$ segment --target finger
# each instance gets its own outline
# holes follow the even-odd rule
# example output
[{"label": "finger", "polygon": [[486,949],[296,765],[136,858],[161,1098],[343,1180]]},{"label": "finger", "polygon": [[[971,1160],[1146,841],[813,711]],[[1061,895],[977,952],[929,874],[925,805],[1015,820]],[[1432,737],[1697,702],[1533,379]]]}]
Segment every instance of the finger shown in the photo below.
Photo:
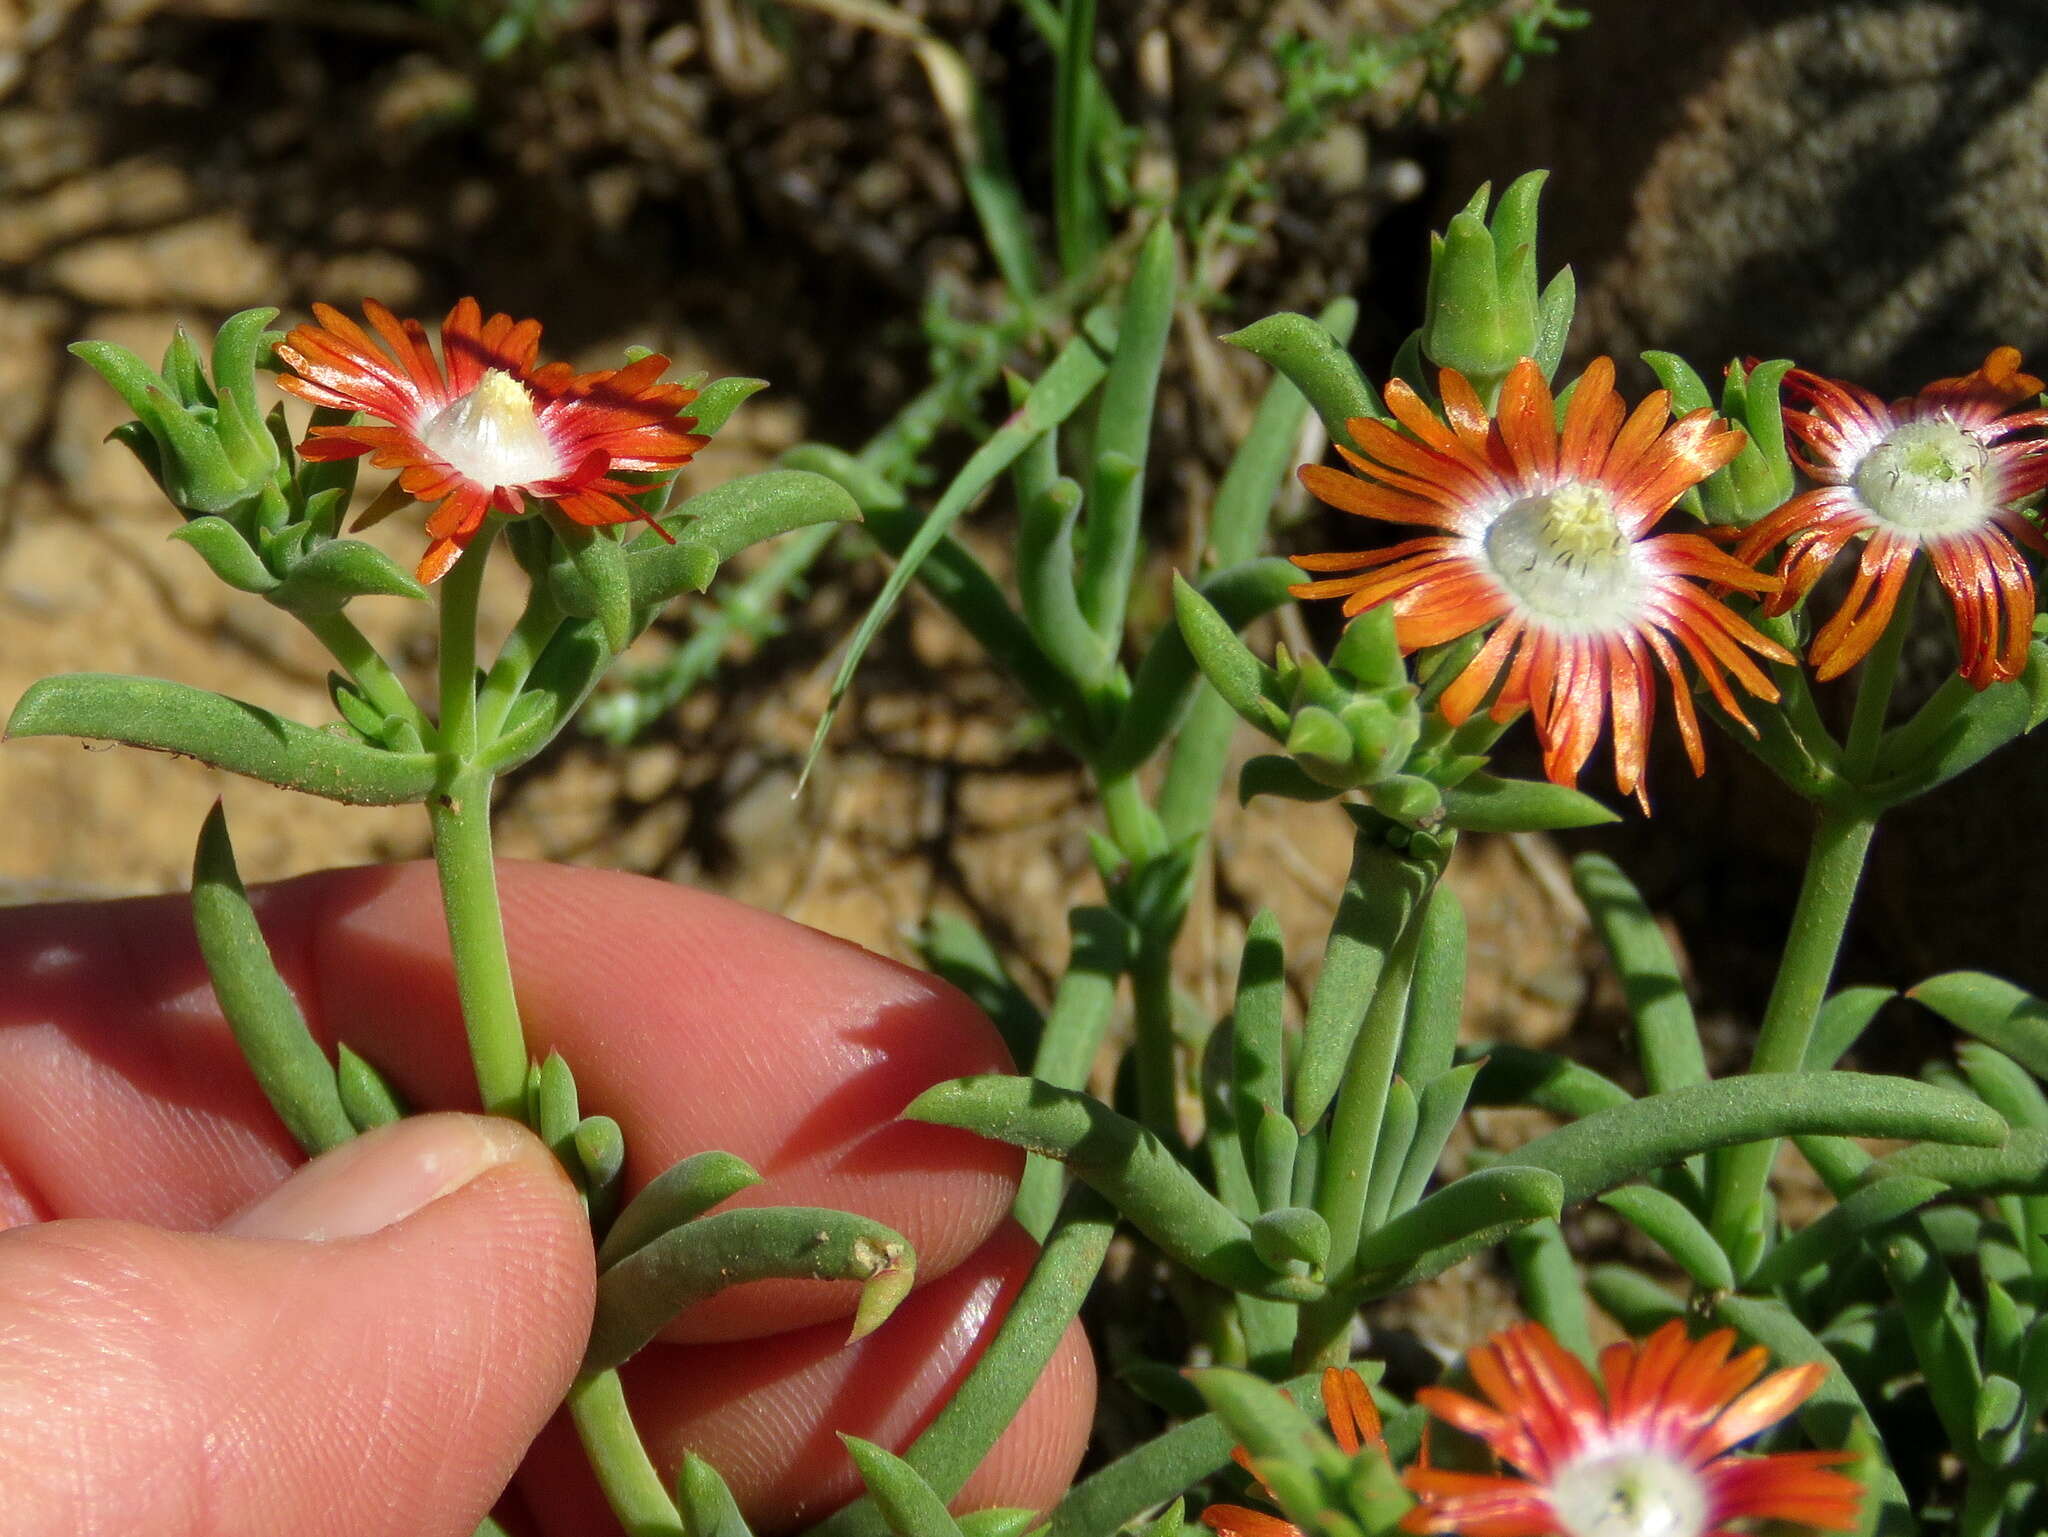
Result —
[{"label": "finger", "polygon": [[505,1121],[434,1115],[376,1132],[316,1161],[214,1235],[177,1234],[122,1221],[85,1219],[24,1226],[0,1235],[0,1534],[133,1530],[164,1537],[375,1535],[469,1537],[572,1377],[589,1323],[594,1269],[579,1201],[550,1154],[529,1134]]},{"label": "finger", "polygon": [[[939,1277],[983,1241],[1007,1208],[1019,1163],[1015,1152],[956,1131],[896,1121],[903,1104],[935,1081],[1009,1066],[995,1030],[959,993],[929,977],[781,919],[668,884],[607,872],[507,863],[500,876],[515,979],[533,1049],[559,1048],[574,1067],[586,1111],[613,1114],[626,1127],[632,1187],[688,1153],[718,1146],[749,1160],[767,1177],[741,1204],[813,1204],[858,1211],[898,1229],[914,1244],[923,1280]],[[52,1213],[129,1215],[178,1226],[207,1223],[280,1178],[291,1153],[220,1024],[180,899],[0,913],[0,974],[27,980],[0,1004],[0,1163]],[[415,1105],[461,1107],[475,1104],[433,869],[416,865],[329,873],[273,888],[260,897],[264,928],[318,1035],[347,1042],[386,1071]],[[677,1337],[734,1338],[846,1314],[856,1289],[819,1283],[765,1283],[727,1292],[679,1322]]]},{"label": "finger", "polygon": [[[665,1477],[671,1480],[687,1449],[707,1458],[727,1481],[749,1522],[766,1534],[810,1525],[860,1492],[860,1482],[837,1434],[854,1434],[900,1452],[958,1387],[999,1326],[1031,1266],[1037,1248],[1021,1229],[1007,1223],[987,1244],[942,1280],[916,1292],[879,1331],[849,1348],[842,1324],[826,1324],[751,1342],[649,1347],[623,1371],[636,1423]],[[958,1510],[1004,1506],[1045,1508],[1064,1492],[1085,1449],[1095,1390],[1093,1359],[1077,1324],[1067,1334],[1026,1402],[954,1503]],[[542,1438],[520,1479],[529,1507],[551,1537],[615,1532],[569,1427],[558,1419]]]}]

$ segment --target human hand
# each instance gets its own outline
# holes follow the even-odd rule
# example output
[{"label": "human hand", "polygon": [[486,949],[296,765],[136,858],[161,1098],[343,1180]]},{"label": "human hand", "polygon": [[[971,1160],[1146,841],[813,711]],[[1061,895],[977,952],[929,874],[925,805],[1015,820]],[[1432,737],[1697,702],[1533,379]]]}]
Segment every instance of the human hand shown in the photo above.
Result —
[{"label": "human hand", "polygon": [[[0,1347],[0,1537],[57,1532],[467,1537],[516,1472],[500,1518],[543,1537],[615,1530],[564,1421],[548,1422],[580,1359],[592,1307],[593,1261],[586,1222],[571,1188],[539,1141],[507,1122],[440,1114],[382,1129],[305,1167],[247,1072],[216,1009],[181,897],[0,910]],[[835,1430],[900,1448],[959,1381],[1029,1268],[1033,1246],[1005,1217],[1019,1167],[1013,1150],[893,1117],[931,1082],[1010,1066],[991,1025],[944,984],[812,931],[701,893],[615,873],[507,863],[500,871],[513,963],[530,1045],[570,1059],[587,1109],[615,1115],[627,1132],[630,1189],[689,1152],[722,1147],[766,1176],[732,1204],[807,1204],[854,1210],[897,1228],[917,1248],[920,1286],[874,1336],[844,1347],[855,1287],[781,1281],[737,1288],[693,1310],[624,1370],[637,1421],[664,1472],[689,1448],[710,1458],[763,1531],[816,1519],[859,1490]],[[360,1050],[415,1107],[475,1107],[431,866],[326,872],[257,894],[266,934],[318,1037]],[[1077,1326],[962,1497],[962,1506],[1045,1505],[1062,1492],[1082,1452],[1094,1397],[1093,1365]]]}]

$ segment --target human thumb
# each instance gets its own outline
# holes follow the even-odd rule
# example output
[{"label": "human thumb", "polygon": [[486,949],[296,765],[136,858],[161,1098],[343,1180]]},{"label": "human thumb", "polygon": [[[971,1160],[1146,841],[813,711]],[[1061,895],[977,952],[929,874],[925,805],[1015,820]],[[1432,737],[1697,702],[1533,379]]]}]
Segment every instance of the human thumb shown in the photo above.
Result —
[{"label": "human thumb", "polygon": [[68,1220],[0,1231],[0,1535],[151,1532],[152,1537],[342,1537],[470,1537],[572,1380],[592,1315],[593,1265],[586,1223],[571,1185],[539,1141],[509,1121],[435,1114],[384,1127],[315,1160],[212,1235],[181,1234],[116,1220]]}]

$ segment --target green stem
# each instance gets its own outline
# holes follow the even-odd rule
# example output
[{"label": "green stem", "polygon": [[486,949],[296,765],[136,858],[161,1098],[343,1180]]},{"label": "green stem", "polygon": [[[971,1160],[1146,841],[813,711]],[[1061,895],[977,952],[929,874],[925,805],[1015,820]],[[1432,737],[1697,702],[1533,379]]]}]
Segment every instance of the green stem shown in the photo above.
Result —
[{"label": "green stem", "polygon": [[464,764],[474,756],[480,744],[476,703],[476,623],[481,583],[498,524],[489,519],[442,582],[439,668],[441,743],[444,754]]},{"label": "green stem", "polygon": [[461,1006],[482,1104],[488,1112],[523,1119],[528,1059],[511,976],[495,874],[490,825],[492,776],[474,764],[479,745],[475,675],[477,601],[495,524],[489,523],[444,580],[441,597],[441,782],[429,804],[435,854]]},{"label": "green stem", "polygon": [[482,1104],[487,1112],[524,1120],[528,1058],[511,975],[496,880],[489,820],[492,780],[486,772],[470,771],[452,777],[429,805],[435,854],[460,1001]]},{"label": "green stem", "polygon": [[1862,665],[1844,756],[1844,775],[1852,786],[1860,787],[1870,780],[1881,743],[1884,725],[1905,640],[1912,628],[1924,563],[1915,560],[1902,587],[1891,621]]},{"label": "green stem", "polygon": [[435,740],[435,728],[380,652],[344,613],[337,611],[330,614],[300,615],[301,621],[326,648],[372,704],[384,714],[409,720],[430,746]]},{"label": "green stem", "polygon": [[1296,1364],[1340,1365],[1349,1358],[1349,1333],[1357,1302],[1349,1288],[1389,1093],[1399,1054],[1413,968],[1424,925],[1412,917],[1387,957],[1355,1041],[1334,1106],[1314,1204],[1330,1227],[1328,1271],[1331,1293],[1323,1302],[1303,1307],[1296,1345]]},{"label": "green stem", "polygon": [[[1802,1071],[1814,1026],[1831,980],[1875,826],[1875,819],[1859,810],[1826,809],[1821,814],[1790,927],[1787,944],[1765,1011],[1749,1072],[1756,1074]],[[1735,1147],[1722,1156],[1715,1183],[1713,1231],[1743,1274],[1760,1254],[1764,1198],[1777,1143],[1764,1141]]]},{"label": "green stem", "polygon": [[[1812,1034],[1833,975],[1877,819],[1858,793],[1874,771],[1903,644],[1912,627],[1921,568],[1916,562],[1883,635],[1862,664],[1844,756],[1845,792],[1822,807],[1781,963],[1766,1008],[1749,1072],[1796,1072],[1804,1069]],[[1712,1217],[1713,1232],[1743,1275],[1762,1254],[1765,1200],[1777,1143],[1765,1142],[1734,1147],[1717,1160]]]},{"label": "green stem", "polygon": [[1170,1149],[1180,1150],[1183,1144],[1179,1129],[1177,1053],[1174,1028],[1171,967],[1173,940],[1178,924],[1166,934],[1140,936],[1131,969],[1134,1003],[1135,1078],[1140,1122],[1160,1137]]},{"label": "green stem", "polygon": [[630,1537],[686,1537],[686,1527],[664,1483],[653,1466],[630,1415],[618,1372],[607,1370],[580,1378],[572,1387],[566,1401],[588,1461],[615,1515]]},{"label": "green stem", "polygon": [[536,582],[520,619],[503,643],[482,687],[477,706],[477,724],[480,741],[488,742],[495,737],[502,727],[540,655],[559,628],[563,616],[544,582]]},{"label": "green stem", "polygon": [[[1178,1126],[1178,1080],[1172,994],[1172,953],[1183,913],[1156,913],[1149,932],[1139,935],[1130,969],[1133,987],[1135,1072],[1139,1119],[1172,1149],[1183,1147]],[[1136,872],[1167,852],[1164,830],[1133,775],[1098,776],[1098,794],[1111,837]]]}]

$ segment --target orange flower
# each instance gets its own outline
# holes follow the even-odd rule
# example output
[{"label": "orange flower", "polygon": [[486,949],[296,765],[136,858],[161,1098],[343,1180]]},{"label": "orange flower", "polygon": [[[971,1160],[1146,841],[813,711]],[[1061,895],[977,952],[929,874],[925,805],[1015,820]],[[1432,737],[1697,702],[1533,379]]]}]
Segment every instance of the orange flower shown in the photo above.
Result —
[{"label": "orange flower", "polygon": [[1668,1537],[1732,1537],[1731,1521],[1781,1521],[1822,1531],[1854,1530],[1863,1493],[1858,1482],[1832,1468],[1853,1454],[1823,1451],[1740,1457],[1733,1448],[1794,1412],[1820,1385],[1826,1370],[1817,1363],[1781,1370],[1758,1382],[1769,1357],[1760,1347],[1730,1359],[1734,1331],[1721,1330],[1693,1342],[1675,1319],[1642,1343],[1611,1344],[1599,1358],[1604,1391],[1584,1365],[1539,1324],[1516,1325],[1468,1353],[1468,1369],[1489,1403],[1440,1388],[1423,1389],[1417,1398],[1435,1417],[1480,1440],[1521,1476],[1466,1474],[1420,1465],[1403,1476],[1420,1502],[1401,1524],[1410,1533],[1455,1533],[1465,1537],[1583,1537],[1590,1533]]},{"label": "orange flower", "polygon": [[1552,781],[1574,786],[1612,709],[1616,783],[1648,806],[1641,787],[1659,668],[1670,683],[1680,730],[1696,774],[1705,767],[1700,732],[1676,652],[1686,652],[1724,712],[1748,725],[1723,670],[1753,696],[1775,701],[1778,689],[1746,652],[1789,663],[1791,656],[1712,597],[1703,582],[1760,593],[1777,585],[1693,533],[1647,534],[1682,493],[1733,459],[1744,439],[1703,408],[1669,426],[1669,393],[1657,390],[1630,414],[1614,391],[1612,360],[1600,357],[1580,377],[1558,431],[1551,392],[1535,362],[1525,359],[1507,377],[1492,421],[1465,377],[1449,369],[1440,374],[1443,420],[1400,380],[1387,388],[1386,403],[1408,435],[1362,417],[1347,424],[1361,452],[1339,448],[1357,475],[1311,464],[1298,473],[1309,490],[1329,504],[1364,517],[1441,530],[1378,550],[1294,557],[1307,570],[1363,573],[1294,586],[1297,597],[1343,597],[1347,616],[1391,600],[1403,649],[1437,645],[1499,622],[1484,647],[1440,698],[1444,716],[1461,725],[1506,672],[1491,712],[1499,722],[1530,709]]},{"label": "orange flower", "polygon": [[375,466],[400,470],[391,490],[365,513],[358,528],[412,499],[438,504],[425,522],[431,543],[417,570],[420,581],[433,582],[446,573],[493,510],[517,516],[533,501],[550,501],[575,522],[593,527],[651,518],[622,499],[645,489],[614,477],[615,471],[668,472],[681,468],[708,439],[686,432],[695,420],[676,414],[696,396],[691,389],[658,382],[669,360],[653,354],[618,370],[576,375],[565,363],[536,368],[540,325],[499,313],[485,321],[474,298],[463,298],[445,318],[438,361],[420,322],[400,319],[373,300],[362,306],[377,339],[329,305],[313,305],[318,325],[299,325],[276,350],[295,374],[280,378],[280,387],[318,406],[363,414],[383,424],[314,425],[299,450],[302,459],[320,461],[370,455]]},{"label": "orange flower", "polygon": [[1854,582],[1842,605],[1815,635],[1809,654],[1821,679],[1833,679],[1862,660],[1887,628],[1915,556],[1923,551],[1954,612],[1963,675],[1978,688],[2017,677],[2024,667],[2036,604],[2032,577],[2016,543],[2048,554],[2048,541],[2012,503],[2048,485],[2048,437],[2018,435],[2048,426],[2048,411],[2013,409],[2042,391],[2042,380],[2019,372],[2020,352],[2001,346],[1972,374],[1938,381],[1890,406],[1860,387],[1797,369],[1785,375],[1784,391],[1808,410],[1786,408],[1785,424],[1811,457],[1797,460],[1817,485],[1750,527],[1736,554],[1750,562],[1782,542],[1782,588],[1769,602],[1768,612],[1784,612],[1805,597],[1840,552],[1859,536],[1864,539]]},{"label": "orange flower", "polygon": [[[1355,1369],[1328,1367],[1323,1371],[1320,1388],[1330,1427],[1342,1451],[1353,1456],[1364,1446],[1370,1446],[1385,1455],[1386,1447],[1379,1414],[1368,1387]],[[1304,1537],[1298,1528],[1277,1516],[1240,1506],[1217,1504],[1204,1508],[1199,1519],[1222,1537]],[[1242,1446],[1234,1449],[1233,1458],[1260,1483],[1270,1499],[1273,1493],[1258,1474]]]}]

